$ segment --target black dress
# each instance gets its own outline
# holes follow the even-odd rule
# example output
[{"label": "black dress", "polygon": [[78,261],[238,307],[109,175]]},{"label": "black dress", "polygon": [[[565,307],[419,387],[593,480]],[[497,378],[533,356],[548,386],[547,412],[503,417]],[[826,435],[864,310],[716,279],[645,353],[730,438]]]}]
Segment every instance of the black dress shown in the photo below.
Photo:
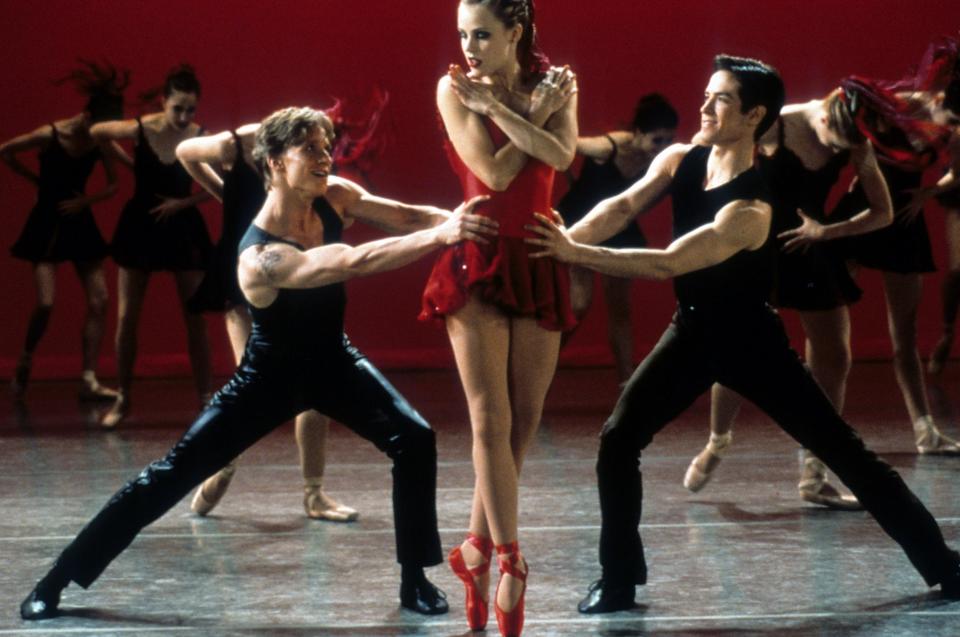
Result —
[{"label": "black dress", "polygon": [[[849,161],[849,152],[836,153],[818,170],[809,170],[796,154],[785,145],[782,118],[778,123],[778,145],[774,154],[768,157],[761,154],[758,159],[758,166],[768,185],[772,199],[774,236],[800,225],[802,220],[796,212],[799,208],[808,216],[823,224],[835,222],[835,217],[826,218],[825,211],[826,201],[842,170]],[[827,310],[856,302],[863,294],[848,272],[843,256],[831,241],[812,244],[804,251],[787,252],[780,249],[777,261],[777,277],[773,298],[774,306],[805,311]]]},{"label": "black dress", "polygon": [[236,158],[231,169],[223,176],[223,223],[221,236],[200,287],[188,303],[188,308],[193,311],[223,312],[245,302],[237,277],[238,244],[264,202],[266,195],[262,178],[244,159],[242,143],[236,132],[232,131],[236,147]]},{"label": "black dress", "polygon": [[[613,146],[613,152],[606,162],[601,164],[587,158],[584,162],[579,176],[570,189],[556,206],[568,228],[584,217],[594,206],[602,200],[623,192],[644,175],[645,171],[633,179],[623,176],[616,167],[617,144],[608,134],[607,137]],[[637,222],[632,222],[625,228],[599,245],[607,247],[620,248],[641,248],[647,246],[647,241]]]},{"label": "black dress", "polygon": [[35,263],[72,261],[76,262],[101,260],[108,254],[108,248],[95,222],[90,208],[86,207],[75,213],[65,213],[58,210],[58,205],[63,201],[82,195],[94,166],[101,157],[99,149],[95,148],[79,156],[71,156],[62,145],[56,127],[51,125],[53,137],[51,143],[39,153],[39,180],[37,201],[31,212],[19,237],[11,248],[11,255]]},{"label": "black dress", "polygon": [[124,207],[112,240],[111,251],[114,260],[122,267],[149,271],[180,271],[205,269],[210,257],[212,246],[205,224],[198,209],[192,206],[159,220],[149,212],[166,198],[184,198],[190,196],[193,180],[179,162],[168,164],[161,161],[146,139],[142,123],[138,120],[138,138],[134,155],[135,192],[133,197]]},{"label": "black dress", "polygon": [[[864,267],[885,271],[906,274],[928,273],[936,270],[929,236],[922,209],[912,220],[896,213],[910,203],[912,195],[909,191],[920,187],[922,183],[922,172],[899,167],[880,158],[880,169],[887,183],[893,204],[895,215],[893,222],[887,227],[862,235],[842,239],[842,249],[846,255]],[[869,207],[864,191],[859,183],[839,201],[833,213],[838,218],[842,219],[851,217]]]}]

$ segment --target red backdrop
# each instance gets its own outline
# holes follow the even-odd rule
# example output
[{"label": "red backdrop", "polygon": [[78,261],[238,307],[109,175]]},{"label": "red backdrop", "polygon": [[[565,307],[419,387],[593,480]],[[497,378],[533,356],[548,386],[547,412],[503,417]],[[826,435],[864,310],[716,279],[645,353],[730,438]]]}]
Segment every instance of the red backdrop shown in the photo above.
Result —
[{"label": "red backdrop", "polygon": [[[450,62],[460,61],[453,0],[292,1],[280,4],[237,0],[229,3],[176,0],[149,3],[49,1],[7,4],[0,33],[0,85],[6,88],[0,104],[0,138],[5,139],[79,110],[83,101],[67,88],[54,87],[50,81],[66,72],[76,57],[105,58],[134,72],[131,96],[160,82],[166,69],[184,60],[196,66],[204,86],[198,121],[215,131],[257,119],[279,107],[298,103],[326,107],[336,95],[361,108],[374,85],[390,91],[391,145],[370,175],[370,186],[380,194],[453,207],[458,201],[458,187],[441,152],[434,105],[435,82]],[[781,68],[792,102],[822,95],[847,73],[893,78],[917,60],[930,38],[957,31],[955,0],[927,0],[921,4],[895,0],[718,0],[602,1],[540,0],[538,26],[543,47],[555,62],[572,64],[580,79],[581,132],[596,133],[626,121],[638,95],[660,90],[678,106],[684,138],[696,130],[697,111],[714,53],[724,52],[761,58]],[[403,270],[351,283],[347,325],[353,339],[383,366],[436,366],[450,363],[444,332],[415,321],[421,288],[431,261],[426,259]],[[171,280],[161,274],[152,281],[141,326],[139,373],[185,373],[185,337]],[[66,266],[59,275],[55,310],[49,331],[36,354],[37,376],[76,375],[79,370],[79,318],[84,304],[77,280]],[[8,306],[0,336],[0,374],[8,375],[20,347],[34,296],[30,265],[10,258],[5,250],[0,259],[0,295]],[[862,272],[860,278],[866,297],[853,311],[853,344],[856,357],[886,357],[890,355],[881,290],[876,272]],[[638,356],[651,348],[671,313],[673,301],[670,285],[641,282],[634,288]],[[0,174],[0,201],[6,222],[0,226],[0,246],[14,242],[34,198],[30,185],[7,170]],[[606,361],[603,311],[598,304],[563,355],[567,364]],[[922,350],[929,351],[939,326],[938,274],[927,277],[920,321]],[[95,209],[102,229],[109,237],[132,184],[126,172],[119,196]],[[218,372],[230,370],[229,352],[219,316],[209,322]],[[669,239],[669,212],[663,207],[649,214],[643,225],[656,245]],[[938,264],[944,265],[943,226],[939,208],[931,204],[927,214]],[[103,364],[106,375],[114,370],[112,339],[116,310],[111,311]],[[211,233],[219,233],[219,207],[205,208]],[[374,236],[373,231],[357,229],[347,235],[351,242]],[[115,266],[108,264],[108,275],[115,308]],[[799,332],[794,317],[786,317],[796,343]]]}]

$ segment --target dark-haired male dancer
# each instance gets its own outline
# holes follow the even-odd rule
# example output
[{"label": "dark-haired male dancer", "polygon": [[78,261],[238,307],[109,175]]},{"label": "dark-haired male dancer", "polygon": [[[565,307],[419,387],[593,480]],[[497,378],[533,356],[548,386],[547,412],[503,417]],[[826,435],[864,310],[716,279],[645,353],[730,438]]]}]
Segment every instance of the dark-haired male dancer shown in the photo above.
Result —
[{"label": "dark-haired male dancer", "polygon": [[328,414],[377,446],[393,460],[393,500],[397,558],[401,566],[401,606],[427,615],[448,612],[445,596],[424,576],[424,567],[442,563],[435,504],[436,470],[436,438],[430,426],[348,340],[342,330],[346,298],[343,282],[349,279],[398,268],[444,245],[497,233],[495,221],[469,213],[482,198],[475,198],[452,213],[436,210],[433,227],[352,247],[339,242],[343,214],[327,198],[332,124],[323,113],[307,108],[287,108],[265,119],[257,133],[253,156],[267,183],[267,199],[239,244],[238,279],[253,318],[252,331],[238,369],[164,458],[152,463],[120,489],[59,556],[55,564],[21,604],[21,617],[29,620],[55,617],[62,590],[72,581],[88,588],[141,530],[169,510],[191,490],[269,432],[307,408]]},{"label": "dark-haired male dancer", "polygon": [[[772,214],[763,180],[753,164],[755,142],[775,120],[785,99],[782,81],[775,69],[755,60],[718,55],[705,94],[698,145],[673,145],[658,156],[643,179],[620,195],[602,202],[568,232],[558,227],[545,216],[540,216],[539,238],[527,240],[543,247],[539,254],[616,276],[664,279],[673,277],[679,308],[661,340],[633,374],[602,431],[597,469],[602,519],[600,543],[601,577],[577,607],[584,613],[601,613],[628,609],[634,605],[635,585],[646,583],[647,570],[638,528],[641,514],[642,490],[639,456],[655,435],[717,381],[756,403],[790,435],[824,461],[852,491],[883,528],[903,549],[929,586],[940,584],[943,597],[960,599],[960,555],[948,547],[935,520],[891,467],[876,457],[842,419],[790,346],[779,317],[768,305],[777,250],[770,231]],[[669,192],[673,199],[675,240],[666,250],[620,250],[590,246],[613,234]]]}]

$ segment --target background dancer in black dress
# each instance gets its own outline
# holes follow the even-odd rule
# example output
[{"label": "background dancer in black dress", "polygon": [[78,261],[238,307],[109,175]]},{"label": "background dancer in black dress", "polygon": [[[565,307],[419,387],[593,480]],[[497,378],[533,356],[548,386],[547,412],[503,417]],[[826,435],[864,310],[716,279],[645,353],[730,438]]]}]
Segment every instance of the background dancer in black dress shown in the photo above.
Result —
[{"label": "background dancer in black dress", "polygon": [[[895,85],[852,76],[843,81],[845,94],[857,94],[859,103],[855,113],[855,125],[876,146],[881,170],[888,185],[896,214],[891,226],[843,241],[842,250],[856,265],[881,271],[885,297],[889,332],[893,349],[893,364],[896,378],[911,422],[917,452],[921,454],[960,455],[960,442],[943,434],[935,424],[927,394],[917,340],[917,321],[922,292],[922,275],[936,270],[922,205],[917,205],[913,195],[921,188],[924,171],[933,164],[949,133],[945,127],[930,127],[915,112],[902,112],[902,108],[911,108],[910,103],[895,94]],[[838,203],[831,215],[839,219],[845,219],[867,205],[862,183],[858,180]]]},{"label": "background dancer in black dress", "polygon": [[[55,276],[58,263],[71,260],[83,287],[87,305],[81,333],[82,371],[79,397],[83,400],[115,399],[117,393],[98,384],[96,370],[102,341],[108,296],[103,264],[108,248],[94,220],[90,206],[113,196],[118,190],[112,155],[102,155],[90,133],[91,126],[99,122],[120,118],[123,114],[123,94],[130,76],[106,64],[81,61],[81,65],[57,83],[72,83],[87,100],[82,112],[12,139],[0,145],[0,158],[16,172],[36,185],[38,190],[37,200],[18,239],[11,249],[12,256],[32,263],[37,291],[37,303],[31,314],[23,350],[16,365],[11,389],[16,398],[22,398],[27,388],[34,352],[47,327],[55,299]],[[97,162],[103,162],[107,185],[101,192],[85,194],[86,183]],[[38,150],[39,171],[35,172],[20,161],[18,154]]]},{"label": "background dancer in black dress", "polygon": [[496,222],[470,213],[480,196],[447,215],[434,216],[439,225],[399,237],[379,240],[352,247],[339,242],[343,219],[325,197],[332,160],[329,153],[332,125],[323,113],[307,108],[288,108],[267,117],[258,132],[254,156],[269,185],[266,202],[240,243],[239,280],[254,321],[241,366],[165,457],[154,462],[117,492],[65,550],[20,606],[23,619],[41,619],[56,615],[61,592],[72,580],[86,589],[147,525],[159,518],[197,485],[278,426],[309,407],[328,414],[373,443],[393,460],[393,501],[398,563],[402,566],[400,597],[403,607],[429,615],[448,611],[444,595],[426,579],[422,568],[442,562],[435,503],[436,473],[436,438],[429,425],[349,341],[343,331],[346,280],[400,267],[440,247],[466,239],[479,241],[496,232]]},{"label": "background dancer in black dress", "polygon": [[[636,104],[631,130],[614,130],[597,137],[578,137],[577,153],[584,156],[581,172],[557,207],[567,226],[572,226],[603,199],[621,193],[643,176],[653,158],[673,142],[679,118],[671,104],[661,95],[654,93],[642,96]],[[607,315],[608,339],[620,382],[626,382],[633,370],[633,343],[630,296],[631,280],[600,275]],[[571,272],[571,306],[578,321],[583,319],[592,304],[594,272],[572,267]],[[622,248],[640,248],[648,244],[639,224],[634,223],[604,242],[604,246]]]},{"label": "background dancer in black dress", "polygon": [[191,195],[192,179],[175,158],[175,148],[180,142],[201,132],[201,128],[193,122],[200,93],[200,84],[192,68],[183,64],[169,72],[162,89],[162,111],[134,119],[98,124],[90,132],[109,151],[115,141],[135,140],[134,162],[135,192],[124,208],[113,236],[111,253],[118,266],[118,322],[116,338],[119,396],[100,424],[106,428],[116,427],[129,413],[140,316],[151,273],[168,270],[173,273],[187,331],[189,356],[199,397],[203,402],[209,397],[210,355],[203,315],[186,310],[186,302],[197,290],[212,248],[205,224],[195,205],[210,198],[206,191]]},{"label": "background dancer in black dress", "polygon": [[[940,584],[943,596],[960,600],[960,555],[947,547],[936,521],[891,467],[868,450],[850,426],[844,422],[790,345],[777,313],[768,305],[777,255],[766,183],[754,164],[755,142],[774,123],[783,103],[783,84],[775,69],[755,60],[718,55],[701,112],[700,145],[675,145],[656,158],[645,177],[622,195],[605,201],[567,232],[542,215],[537,230],[543,238],[528,241],[543,247],[539,254],[611,274],[656,279],[673,278],[679,308],[661,340],[634,373],[602,431],[597,467],[601,509],[600,561],[604,572],[578,607],[582,613],[604,613],[633,607],[636,584],[646,584],[647,569],[638,528],[643,503],[639,456],[655,435],[717,381],[755,402],[787,432],[834,470],[881,526],[903,549],[929,586]],[[620,250],[587,246],[613,234],[668,192],[673,197],[675,241],[665,250]]]}]

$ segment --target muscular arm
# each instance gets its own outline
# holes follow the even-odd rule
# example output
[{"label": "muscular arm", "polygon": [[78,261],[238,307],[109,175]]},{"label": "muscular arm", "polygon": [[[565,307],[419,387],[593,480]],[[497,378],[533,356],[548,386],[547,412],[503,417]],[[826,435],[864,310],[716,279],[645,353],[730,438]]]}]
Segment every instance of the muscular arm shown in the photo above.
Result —
[{"label": "muscular arm", "polygon": [[441,224],[449,217],[450,212],[433,206],[408,204],[371,194],[359,185],[347,179],[330,176],[327,198],[330,203],[344,212],[345,217],[356,219],[390,234],[403,234]]},{"label": "muscular arm", "polygon": [[654,159],[645,175],[632,186],[622,193],[601,201],[582,219],[569,230],[570,238],[576,242],[591,245],[599,243],[615,234],[624,228],[638,215],[648,210],[659,201],[668,190],[681,159],[690,149],[690,145],[676,144],[663,151]]},{"label": "muscular arm", "polygon": [[250,247],[240,254],[238,272],[241,288],[250,302],[259,307],[269,305],[280,288],[314,288],[398,268],[419,258],[441,245],[447,245],[465,239],[485,242],[484,235],[496,234],[496,223],[488,218],[473,214],[473,208],[487,197],[475,197],[457,208],[442,224],[405,235],[370,242],[354,247],[343,244],[334,244],[301,251],[292,246],[278,243]]},{"label": "muscular arm", "polygon": [[236,161],[236,147],[233,141],[231,133],[227,131],[213,135],[191,138],[183,141],[176,147],[176,156],[185,169],[203,189],[221,202],[223,197],[223,183],[222,179],[214,167],[222,170],[225,165],[229,165]]},{"label": "muscular arm", "polygon": [[43,126],[31,132],[14,138],[0,145],[0,159],[5,163],[17,174],[23,177],[35,185],[39,183],[39,175],[22,163],[16,155],[29,150],[38,149],[49,143],[52,138],[52,130],[50,126]]},{"label": "muscular arm", "polygon": [[552,256],[562,261],[614,276],[660,280],[671,278],[722,263],[742,250],[753,250],[762,246],[767,239],[772,213],[768,204],[757,200],[738,200],[728,204],[719,211],[713,221],[675,240],[665,249],[639,249],[621,250],[590,246],[574,242],[558,227],[545,217],[540,216],[541,227],[536,230],[545,239],[527,239],[529,243],[542,246],[544,250],[533,256]]}]

